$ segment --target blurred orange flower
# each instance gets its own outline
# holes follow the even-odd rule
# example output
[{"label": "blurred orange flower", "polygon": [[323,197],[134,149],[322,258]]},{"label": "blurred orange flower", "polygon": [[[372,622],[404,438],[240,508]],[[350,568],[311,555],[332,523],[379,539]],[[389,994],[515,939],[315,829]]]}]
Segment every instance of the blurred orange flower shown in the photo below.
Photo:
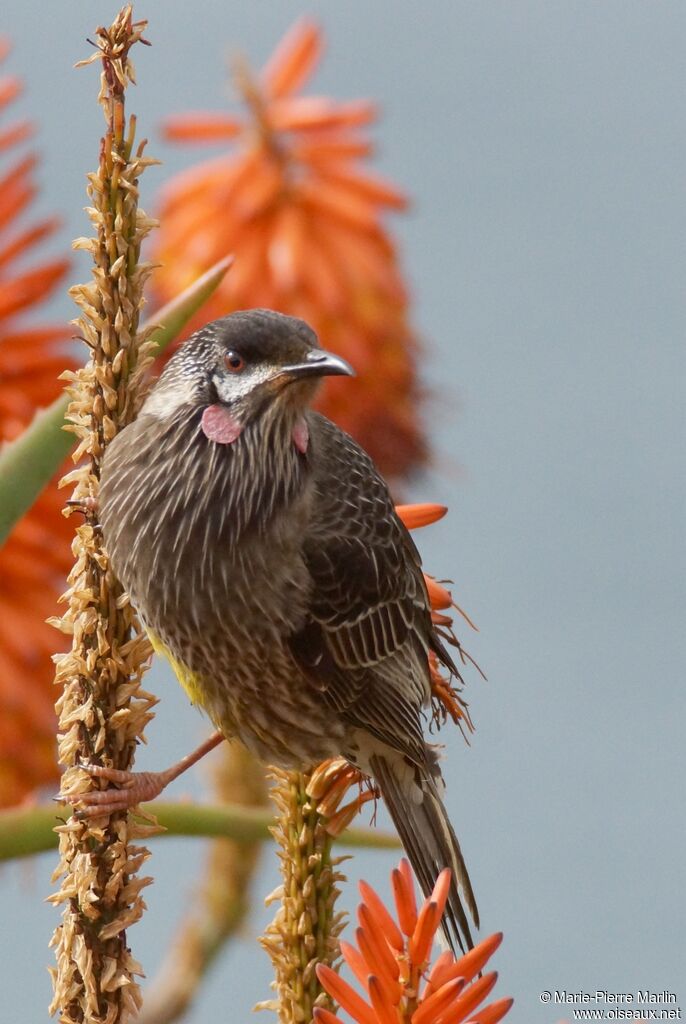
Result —
[{"label": "blurred orange flower", "polygon": [[[431,896],[417,910],[414,883],[409,863],[403,859],[391,877],[397,915],[397,923],[373,888],[365,882],[360,883],[361,902],[359,906],[355,946],[344,941],[340,944],[342,957],[364,991],[364,997],[332,969],[321,963],[317,969],[319,980],[326,991],[357,1024],[460,1024],[466,1020],[477,1024],[497,1024],[509,1011],[514,1000],[505,998],[481,1007],[497,981],[497,973],[480,974],[502,940],[502,933],[494,934],[458,959],[450,951],[442,952],[429,971],[430,956],[449,890],[451,872],[446,868],[439,876]],[[317,1024],[343,1024],[339,1016],[324,1008],[315,1008],[314,1017]]]},{"label": "blurred orange flower", "polygon": [[373,148],[364,128],[376,118],[375,107],[368,101],[338,102],[326,97],[299,95],[320,59],[323,45],[320,29],[304,18],[288,32],[258,78],[242,63],[236,67],[235,80],[246,109],[243,115],[196,113],[174,116],[165,123],[166,138],[185,143],[230,143],[233,150],[213,160],[202,163],[173,178],[162,194],[155,258],[163,264],[153,282],[161,300],[169,300],[214,262],[231,251],[237,258],[232,270],[201,314],[204,321],[238,309],[264,305],[306,319],[318,333],[326,346],[351,361],[359,375],[353,383],[328,382],[319,407],[366,446],[387,476],[401,477],[422,463],[427,451],[419,415],[420,393],[416,378],[417,341],[408,320],[408,299],[395,246],[382,223],[386,211],[405,209],[407,199],[395,186],[369,172],[362,164]]},{"label": "blurred orange flower", "polygon": [[[16,804],[35,788],[57,779],[52,655],[56,645],[56,633],[44,620],[55,612],[55,604],[71,562],[70,545],[73,529],[60,514],[63,503],[54,480],[31,510],[13,529],[0,554],[0,807]],[[71,332],[65,327],[23,327],[23,315],[48,298],[69,267],[66,259],[51,259],[26,269],[21,260],[56,229],[57,222],[51,218],[23,227],[20,220],[37,192],[34,177],[36,157],[31,155],[15,159],[0,177],[0,441],[12,441],[32,420],[36,410],[50,403],[63,390],[57,375],[71,363],[64,344]],[[0,127],[0,154],[27,139],[32,126],[21,119]],[[19,80],[13,77],[0,78],[0,118],[22,89]],[[5,42],[0,43],[0,60],[6,56],[8,47]]]}]

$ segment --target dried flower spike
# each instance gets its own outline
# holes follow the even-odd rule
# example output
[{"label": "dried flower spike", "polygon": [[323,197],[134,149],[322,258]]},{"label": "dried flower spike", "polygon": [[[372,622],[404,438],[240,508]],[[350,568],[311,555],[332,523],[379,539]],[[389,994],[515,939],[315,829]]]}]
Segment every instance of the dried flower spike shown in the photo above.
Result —
[{"label": "dried flower spike", "polygon": [[[90,214],[96,237],[75,243],[93,253],[93,282],[70,289],[82,312],[77,324],[91,355],[87,367],[68,375],[70,402],[68,417],[78,442],[73,458],[79,465],[61,483],[74,485],[72,500],[82,507],[85,522],[77,528],[73,548],[75,562],[64,599],[68,608],[57,626],[73,639],[70,653],[56,658],[56,680],[63,690],[56,706],[60,717],[59,756],[65,768],[61,793],[71,802],[94,783],[80,765],[84,760],[128,770],[156,701],[139,686],[150,648],[118,583],[109,576],[97,521],[97,491],[100,465],[107,443],[134,415],[137,380],[149,357],[146,333],[137,329],[149,264],[139,263],[140,245],[154,223],[138,208],[138,178],[150,160],[143,155],[144,143],[134,149],[135,121],[125,121],[124,88],[134,78],[128,50],[140,37],[145,23],[133,23],[131,7],[124,7],[110,28],[97,30],[97,58],[102,62],[100,98],[107,125],[97,172],[89,176]],[[131,841],[147,831],[116,814],[107,819],[71,819],[60,828],[60,862],[54,877],[61,878],[60,890],[51,897],[52,902],[65,904],[62,921],[53,938],[57,962],[51,1011],[59,1011],[61,1024],[123,1024],[137,1014],[142,1002],[136,978],[142,970],[129,951],[125,930],[141,916],[145,906],[140,892],[151,880],[137,875],[149,852]]]},{"label": "dried flower spike", "polygon": [[318,812],[315,799],[308,795],[309,774],[271,769],[275,784],[272,793],[277,809],[277,823],[272,832],[280,847],[282,885],[266,901],[279,901],[276,915],[261,941],[271,958],[275,971],[275,980],[272,985],[278,995],[276,999],[259,1004],[259,1008],[276,1010],[280,1024],[305,1024],[310,1021],[315,1007],[331,1007],[317,970],[320,965],[330,966],[338,959],[338,937],[342,928],[344,915],[334,909],[343,875],[336,868],[341,861],[332,855],[332,838],[326,828],[326,821]]}]

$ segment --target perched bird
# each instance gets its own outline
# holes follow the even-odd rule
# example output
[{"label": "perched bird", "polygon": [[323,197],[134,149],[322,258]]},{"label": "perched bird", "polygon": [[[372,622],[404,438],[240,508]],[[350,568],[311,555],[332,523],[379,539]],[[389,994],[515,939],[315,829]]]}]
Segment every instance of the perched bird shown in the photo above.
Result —
[{"label": "perched bird", "polygon": [[460,848],[441,799],[442,782],[436,751],[422,736],[422,712],[430,701],[429,652],[458,674],[434,629],[417,547],[396,514],[387,486],[367,454],[332,422],[309,408],[322,376],[353,373],[344,360],[321,349],[313,331],[302,321],[264,309],[232,313],[200,329],[172,358],[134,421],[109,444],[102,469],[99,505],[105,544],[113,570],[127,590],[158,651],[165,653],[193,702],[201,706],[225,737],[238,737],[260,759],[284,767],[303,769],[340,754],[377,783],[425,894],[443,867],[451,867],[453,880],[443,925],[451,947],[473,945],[461,896],[478,927],[478,911]]}]

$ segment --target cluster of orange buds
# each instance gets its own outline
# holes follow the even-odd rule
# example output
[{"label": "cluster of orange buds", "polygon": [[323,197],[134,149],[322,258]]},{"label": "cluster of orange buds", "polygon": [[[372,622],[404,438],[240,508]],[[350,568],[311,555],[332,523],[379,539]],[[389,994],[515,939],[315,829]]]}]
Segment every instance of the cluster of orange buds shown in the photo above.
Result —
[{"label": "cluster of orange buds", "polygon": [[[449,950],[441,953],[430,970],[430,957],[450,888],[450,869],[442,871],[431,894],[421,907],[417,908],[414,883],[409,863],[403,858],[391,877],[397,916],[397,924],[376,891],[364,881],[360,883],[361,902],[358,908],[357,946],[343,941],[339,944],[343,958],[364,991],[364,997],[329,966],[321,964],[316,971],[325,991],[359,1024],[460,1024],[466,1020],[476,1024],[497,1024],[509,1010],[514,1000],[506,998],[481,1007],[497,982],[497,972],[480,973],[503,939],[501,933],[494,934],[457,960]],[[337,1015],[322,1006],[314,1009],[315,1024],[344,1024]]]},{"label": "cluster of orange buds", "polygon": [[[461,696],[462,677],[451,678],[441,666],[435,654],[432,650],[429,654],[429,664],[434,720],[440,726],[448,716],[463,730],[473,731],[473,726],[466,703]],[[445,613],[450,609],[455,609],[473,630],[477,628],[462,609],[456,604],[450,591],[442,584],[427,574],[423,574],[431,607],[431,617],[437,632],[445,641],[456,649],[462,662],[472,660],[454,634],[452,616]],[[446,505],[424,503],[408,505],[396,505],[396,512],[407,528],[411,530],[429,525],[443,518],[447,511]]]},{"label": "cluster of orange buds", "polygon": [[[345,830],[366,803],[377,800],[380,794],[374,783],[343,757],[336,757],[324,761],[313,771],[307,786],[307,795],[316,801],[316,812],[326,819],[326,831],[333,836],[338,836]],[[358,788],[358,794],[351,800],[342,805],[344,799],[355,784]]]},{"label": "cluster of orange buds", "polygon": [[210,265],[230,252],[236,255],[235,266],[203,310],[203,321],[238,309],[262,306],[304,318],[317,332],[325,346],[353,363],[358,376],[353,383],[327,382],[319,407],[367,448],[387,475],[398,478],[422,463],[427,452],[419,415],[420,391],[416,377],[417,342],[408,319],[408,298],[395,246],[383,223],[385,213],[404,209],[408,200],[395,186],[372,173],[361,163],[373,150],[363,128],[376,118],[375,105],[366,101],[338,102],[323,96],[299,95],[321,57],[323,42],[320,30],[306,18],[293,25],[259,76],[254,76],[243,61],[235,69],[235,80],[246,109],[245,115],[195,113],[170,117],[165,124],[166,138],[179,142],[231,144],[232,150],[216,159],[201,163],[173,178],[162,194],[155,257],[162,265],[153,281],[157,294],[164,302],[177,294]]},{"label": "cluster of orange buds", "polygon": [[[39,786],[54,783],[58,776],[55,753],[54,672],[51,656],[55,648],[55,633],[44,620],[55,613],[56,602],[72,560],[70,554],[71,528],[60,514],[63,502],[54,480],[27,514],[12,530],[0,553],[0,807],[15,805]],[[63,390],[57,376],[72,363],[66,344],[71,332],[66,326],[26,327],[22,316],[44,301],[63,278],[68,266],[67,259],[50,259],[28,268],[22,267],[23,258],[57,229],[57,221],[51,217],[23,227],[20,221],[36,194],[34,175],[37,159],[32,155],[15,157],[0,178],[0,442],[12,441],[29,425],[37,410],[53,401]],[[28,138],[32,128],[27,120],[15,120],[0,128],[0,155],[12,150]],[[15,76],[0,77],[0,118],[21,90],[21,83]],[[0,60],[8,54],[7,42],[1,42]]]}]

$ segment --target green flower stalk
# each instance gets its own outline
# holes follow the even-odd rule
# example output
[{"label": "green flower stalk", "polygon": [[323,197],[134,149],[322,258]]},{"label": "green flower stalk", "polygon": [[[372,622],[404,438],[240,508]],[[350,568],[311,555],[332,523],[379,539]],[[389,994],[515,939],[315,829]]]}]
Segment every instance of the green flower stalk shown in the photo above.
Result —
[{"label": "green flower stalk", "polygon": [[[128,52],[142,37],[146,22],[133,23],[131,6],[126,6],[109,28],[98,28],[96,50],[86,63],[102,61],[100,100],[108,127],[101,143],[98,171],[88,176],[89,213],[96,237],[76,240],[75,247],[93,254],[92,282],[76,286],[70,292],[82,312],[76,323],[91,355],[86,367],[68,375],[70,403],[67,417],[78,440],[73,458],[79,467],[63,479],[62,485],[75,485],[69,512],[78,507],[84,517],[73,542],[75,565],[69,577],[65,615],[55,624],[73,638],[70,653],[56,658],[56,683],[63,689],[56,706],[59,716],[59,760],[65,768],[61,793],[68,802],[95,784],[80,765],[86,761],[128,770],[156,699],[140,687],[150,651],[125,594],[109,573],[97,519],[97,494],[101,461],[109,441],[134,417],[138,382],[150,358],[149,330],[138,331],[144,288],[152,266],[139,262],[140,245],[155,223],[138,208],[138,179],[144,168],[155,161],[143,155],[145,142],[135,145],[135,119],[126,119],[124,97],[128,83],[136,80]],[[106,818],[81,819],[75,814],[59,829],[60,861],[54,876],[62,881],[51,902],[64,905],[62,920],[51,942],[57,952],[51,1013],[58,1012],[61,1024],[123,1024],[137,1014],[141,1001],[136,976],[142,973],[128,947],[126,931],[145,910],[141,891],[151,880],[137,875],[149,852],[132,842],[152,829],[131,823],[123,813]]]}]

